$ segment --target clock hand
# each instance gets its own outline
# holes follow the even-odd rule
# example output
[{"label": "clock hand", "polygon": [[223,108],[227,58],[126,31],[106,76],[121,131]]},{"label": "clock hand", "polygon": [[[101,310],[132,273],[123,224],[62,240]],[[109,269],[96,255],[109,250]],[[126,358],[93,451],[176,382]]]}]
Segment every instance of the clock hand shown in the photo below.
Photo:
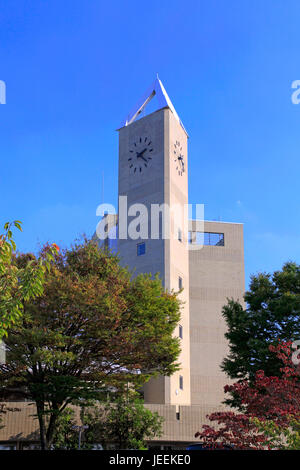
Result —
[{"label": "clock hand", "polygon": [[146,147],[143,151],[139,152],[137,152],[137,158],[141,157],[143,154],[147,149]]},{"label": "clock hand", "polygon": [[184,165],[183,156],[179,155],[181,156],[178,156],[178,159],[180,163],[182,170],[182,171],[186,171],[184,169]]},{"label": "clock hand", "polygon": [[148,161],[143,157],[143,153],[148,149],[146,148],[141,152],[137,152],[137,158],[141,158],[146,162]]}]

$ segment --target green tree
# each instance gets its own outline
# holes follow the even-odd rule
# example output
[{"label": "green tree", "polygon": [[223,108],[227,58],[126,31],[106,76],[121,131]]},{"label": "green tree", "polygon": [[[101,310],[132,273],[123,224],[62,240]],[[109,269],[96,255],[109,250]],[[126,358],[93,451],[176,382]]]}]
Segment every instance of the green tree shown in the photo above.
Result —
[{"label": "green tree", "polygon": [[288,422],[288,426],[283,426],[277,423],[273,420],[266,421],[262,421],[257,418],[254,418],[250,421],[255,425],[257,433],[263,433],[268,444],[268,449],[281,450],[300,450],[300,419],[298,419],[291,417]]},{"label": "green tree", "polygon": [[22,232],[21,221],[15,221],[4,225],[4,233],[0,235],[0,340],[7,335],[7,330],[20,319],[23,311],[23,302],[34,298],[42,294],[43,290],[43,285],[46,271],[49,267],[49,263],[53,258],[53,252],[59,248],[54,244],[46,250],[40,258],[29,261],[21,267],[17,267],[14,261],[14,253],[16,249],[16,245],[13,239],[13,226]]},{"label": "green tree", "polygon": [[[10,328],[6,341],[7,364],[0,366],[0,386],[4,392],[18,384],[25,396],[36,403],[42,449],[50,448],[56,423],[59,416],[66,407],[78,399],[100,399],[108,386],[121,391],[129,383],[131,388],[139,387],[152,376],[173,374],[178,368],[177,360],[180,352],[179,341],[173,334],[180,317],[180,304],[176,294],[166,292],[158,278],[152,279],[150,275],[140,275],[133,279],[130,272],[120,266],[118,258],[109,252],[100,250],[95,242],[86,240],[72,248],[57,253],[46,276],[43,295],[25,303],[22,319]],[[24,254],[16,258],[19,266],[24,262]]]},{"label": "green tree", "polygon": [[157,412],[152,412],[144,407],[142,400],[135,398],[127,399],[124,395],[117,398],[116,402],[108,403],[101,407],[95,407],[91,409],[84,409],[82,420],[88,427],[84,435],[87,443],[100,443],[105,447],[109,444],[113,443],[118,449],[135,449],[142,450],[147,449],[147,445],[146,441],[161,436],[163,419]]},{"label": "green tree", "polygon": [[[269,346],[278,344],[279,340],[284,341],[296,340],[300,338],[300,266],[295,263],[289,262],[284,265],[281,271],[277,271],[272,274],[261,273],[251,277],[250,287],[244,298],[247,305],[245,309],[239,302],[230,299],[223,309],[223,315],[226,321],[228,330],[225,335],[229,342],[230,351],[228,356],[223,360],[222,368],[231,379],[248,379],[253,382],[257,370],[263,370],[267,376],[276,376],[280,374],[281,363],[277,356],[270,351]],[[227,404],[237,405],[237,401],[228,399]]]},{"label": "green tree", "polygon": [[[75,419],[75,414],[74,409],[68,407],[63,410],[58,417],[53,435],[52,444],[52,449],[57,450],[71,450],[78,449],[78,431],[77,433],[75,427],[77,423]],[[84,449],[89,446],[83,446]]]},{"label": "green tree", "polygon": [[[92,406],[81,406],[81,423],[87,427],[82,434],[81,449],[92,449],[94,445],[101,444],[103,448],[107,448],[112,444],[119,449],[137,449],[142,450],[147,449],[147,440],[161,436],[163,419],[157,412],[152,412],[144,407],[143,401],[137,397],[131,396],[129,399],[123,395],[116,398],[112,396],[110,402],[96,404]],[[57,421],[53,437],[52,448],[56,450],[64,449],[69,450],[78,449],[78,432],[74,409],[68,408],[63,411]]]}]

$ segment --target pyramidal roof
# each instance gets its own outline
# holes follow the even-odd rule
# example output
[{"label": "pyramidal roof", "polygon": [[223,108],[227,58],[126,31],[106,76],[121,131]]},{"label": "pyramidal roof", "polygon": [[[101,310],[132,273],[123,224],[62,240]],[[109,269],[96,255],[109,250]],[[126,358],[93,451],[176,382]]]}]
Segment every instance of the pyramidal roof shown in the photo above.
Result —
[{"label": "pyramidal roof", "polygon": [[170,109],[186,133],[187,132],[174,107],[161,81],[158,77],[155,80],[135,106],[122,122],[118,128],[119,129],[132,123],[144,109],[154,96],[155,96],[157,100],[158,106],[157,110],[167,107]]}]

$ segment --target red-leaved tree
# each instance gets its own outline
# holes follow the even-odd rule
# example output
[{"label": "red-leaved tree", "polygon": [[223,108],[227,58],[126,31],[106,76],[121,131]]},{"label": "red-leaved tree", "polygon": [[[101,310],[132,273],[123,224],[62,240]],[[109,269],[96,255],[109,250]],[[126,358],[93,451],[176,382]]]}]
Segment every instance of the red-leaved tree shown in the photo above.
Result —
[{"label": "red-leaved tree", "polygon": [[258,450],[272,448],[286,448],[289,442],[295,447],[299,441],[300,421],[300,365],[293,364],[291,342],[281,342],[275,347],[270,345],[270,349],[283,363],[280,376],[266,377],[263,371],[257,371],[253,386],[246,380],[224,387],[225,393],[234,392],[241,399],[242,407],[242,412],[216,412],[208,416],[209,420],[217,424],[216,428],[205,424],[201,432],[197,432],[195,436],[203,440],[208,447],[212,448],[231,445],[233,448]]}]

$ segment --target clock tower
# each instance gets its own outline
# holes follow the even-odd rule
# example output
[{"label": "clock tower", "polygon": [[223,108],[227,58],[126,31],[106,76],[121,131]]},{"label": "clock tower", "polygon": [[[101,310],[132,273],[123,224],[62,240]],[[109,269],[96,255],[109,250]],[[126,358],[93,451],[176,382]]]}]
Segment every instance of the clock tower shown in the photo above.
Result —
[{"label": "clock tower", "polygon": [[[144,388],[145,403],[190,405],[190,349],[189,304],[189,258],[187,224],[188,184],[187,133],[158,77],[133,110],[122,123],[119,129],[119,224],[118,247],[122,264],[134,270],[135,274],[144,273],[159,274],[166,289],[177,291],[182,290],[179,296],[182,302],[180,322],[175,332],[181,343],[181,353],[179,359],[182,368],[170,377],[160,377],[149,381]],[[140,116],[147,104],[155,96],[158,102],[158,109],[150,114],[140,118]]]}]

